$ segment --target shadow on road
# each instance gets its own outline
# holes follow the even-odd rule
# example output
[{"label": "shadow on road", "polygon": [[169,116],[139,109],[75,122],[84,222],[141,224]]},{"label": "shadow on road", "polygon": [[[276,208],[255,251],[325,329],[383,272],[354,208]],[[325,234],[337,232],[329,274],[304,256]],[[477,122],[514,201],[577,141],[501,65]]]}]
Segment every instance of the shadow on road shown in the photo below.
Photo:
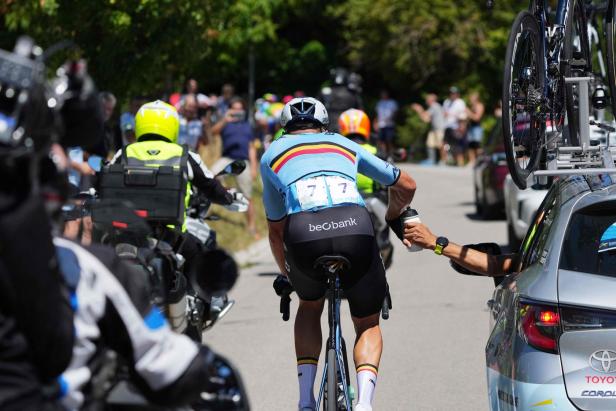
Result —
[{"label": "shadow on road", "polygon": [[279,275],[281,273],[277,272],[261,272],[263,273],[258,273],[257,276],[262,277],[275,277]]}]

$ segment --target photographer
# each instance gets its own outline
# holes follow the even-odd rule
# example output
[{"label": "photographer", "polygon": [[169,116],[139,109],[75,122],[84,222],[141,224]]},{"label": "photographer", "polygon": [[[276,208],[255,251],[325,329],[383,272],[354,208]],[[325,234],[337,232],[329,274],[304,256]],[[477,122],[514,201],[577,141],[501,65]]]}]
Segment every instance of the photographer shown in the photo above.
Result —
[{"label": "photographer", "polygon": [[245,106],[243,101],[237,97],[231,100],[230,105],[223,118],[214,125],[211,130],[213,135],[220,134],[222,141],[222,157],[211,167],[214,174],[218,173],[229,163],[235,160],[244,160],[248,163],[245,171],[236,177],[238,188],[241,193],[249,200],[249,204],[247,213],[247,224],[250,232],[255,238],[259,237],[256,231],[254,208],[251,199],[253,184],[257,177],[257,159],[256,148],[254,144],[255,137],[251,126],[247,119]]}]

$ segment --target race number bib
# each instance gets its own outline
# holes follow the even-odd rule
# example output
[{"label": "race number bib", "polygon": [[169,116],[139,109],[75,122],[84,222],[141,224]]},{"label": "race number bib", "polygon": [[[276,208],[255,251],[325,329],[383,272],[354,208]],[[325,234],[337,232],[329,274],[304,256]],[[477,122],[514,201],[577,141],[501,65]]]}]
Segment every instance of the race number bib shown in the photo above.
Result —
[{"label": "race number bib", "polygon": [[357,203],[359,199],[359,193],[354,182],[350,180],[337,176],[321,176],[298,181],[295,186],[298,200],[302,210],[306,210],[346,203]]},{"label": "race number bib", "polygon": [[326,182],[322,177],[315,177],[302,180],[296,182],[296,188],[297,198],[303,211],[319,207],[328,206],[329,204]]},{"label": "race number bib", "polygon": [[359,194],[356,187],[356,183],[350,180],[337,176],[327,176],[326,180],[330,195],[333,204],[350,203],[356,203],[358,200]]}]

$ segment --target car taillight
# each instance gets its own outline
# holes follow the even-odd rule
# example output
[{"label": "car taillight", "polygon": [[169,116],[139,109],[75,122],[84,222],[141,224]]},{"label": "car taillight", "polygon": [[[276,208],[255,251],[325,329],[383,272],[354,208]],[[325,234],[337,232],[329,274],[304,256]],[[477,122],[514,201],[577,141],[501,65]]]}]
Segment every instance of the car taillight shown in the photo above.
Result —
[{"label": "car taillight", "polygon": [[570,331],[596,329],[611,329],[616,328],[616,312],[614,311],[572,307],[562,307],[561,312],[562,324],[564,331]]},{"label": "car taillight", "polygon": [[562,331],[561,326],[560,316],[556,307],[548,305],[520,302],[519,305],[519,329],[521,337],[530,345],[535,348],[546,352],[557,353],[557,341]]}]

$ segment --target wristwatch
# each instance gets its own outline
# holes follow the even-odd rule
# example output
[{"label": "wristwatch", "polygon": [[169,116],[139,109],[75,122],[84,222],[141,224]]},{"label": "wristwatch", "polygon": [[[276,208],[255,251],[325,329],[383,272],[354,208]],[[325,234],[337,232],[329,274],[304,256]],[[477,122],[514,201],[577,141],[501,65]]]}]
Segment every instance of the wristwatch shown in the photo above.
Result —
[{"label": "wristwatch", "polygon": [[448,246],[449,242],[449,240],[445,237],[439,236],[436,240],[436,247],[435,245],[434,253],[438,255],[442,255],[444,248]]}]

